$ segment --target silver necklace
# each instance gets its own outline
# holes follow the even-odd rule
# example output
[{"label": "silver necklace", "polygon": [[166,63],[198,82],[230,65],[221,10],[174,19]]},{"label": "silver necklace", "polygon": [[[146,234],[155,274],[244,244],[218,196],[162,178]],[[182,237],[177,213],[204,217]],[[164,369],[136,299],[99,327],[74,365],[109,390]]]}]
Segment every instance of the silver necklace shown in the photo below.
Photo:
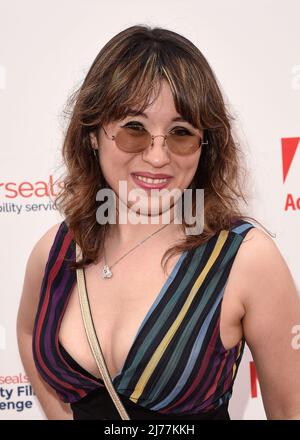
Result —
[{"label": "silver necklace", "polygon": [[146,241],[147,240],[159,232],[167,226],[170,224],[166,224],[161,228],[156,231],[141,241],[131,249],[127,252],[120,258],[110,266],[106,263],[105,252],[105,248],[104,251],[104,265],[102,269],[102,278],[111,278],[113,274],[112,273],[111,268],[124,258],[131,252]]}]

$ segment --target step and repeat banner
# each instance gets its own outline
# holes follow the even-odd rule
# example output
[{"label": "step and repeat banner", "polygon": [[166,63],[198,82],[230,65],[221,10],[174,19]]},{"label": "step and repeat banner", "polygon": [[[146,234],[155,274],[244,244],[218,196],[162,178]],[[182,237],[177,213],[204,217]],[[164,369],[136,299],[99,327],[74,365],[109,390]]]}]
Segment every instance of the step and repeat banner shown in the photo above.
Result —
[{"label": "step and repeat banner", "polygon": [[[249,213],[260,221],[275,235],[274,239],[289,267],[299,292],[300,280],[299,251],[300,209],[300,2],[296,0],[229,0],[147,1],[51,0],[0,0],[0,217],[1,249],[0,256],[1,278],[0,341],[0,419],[47,419],[25,372],[18,351],[16,333],[16,318],[24,277],[26,262],[34,244],[53,225],[62,220],[51,201],[59,189],[56,180],[62,174],[61,151],[65,122],[63,110],[69,96],[79,86],[98,52],[107,41],[123,29],[136,24],[165,27],[186,36],[200,49],[211,65],[218,79],[228,105],[236,118],[235,128],[247,160],[249,195]],[[266,419],[260,388],[250,350],[246,347],[235,384],[229,408],[231,419]]]}]

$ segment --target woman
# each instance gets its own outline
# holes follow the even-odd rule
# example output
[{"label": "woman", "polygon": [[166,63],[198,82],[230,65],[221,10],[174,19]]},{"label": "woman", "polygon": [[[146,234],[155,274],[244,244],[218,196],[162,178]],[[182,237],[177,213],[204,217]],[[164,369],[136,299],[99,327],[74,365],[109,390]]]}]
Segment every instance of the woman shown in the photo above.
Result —
[{"label": "woman", "polygon": [[[233,139],[231,121],[214,74],[201,52],[183,36],[166,29],[134,26],[119,33],[104,46],[93,63],[82,85],[71,101],[72,111],[63,146],[63,156],[67,171],[63,188],[55,202],[65,220],[48,230],[34,247],[28,260],[18,318],[18,340],[22,361],[47,416],[54,419],[120,419],[101,378],[87,340],[80,311],[75,268],[84,268],[86,290],[89,298],[94,324],[110,376],[131,419],[229,419],[228,404],[245,343],[249,345],[256,365],[267,418],[300,418],[299,352],[292,348],[292,327],[300,321],[300,302],[290,271],[272,239],[246,219],[238,203],[245,198],[239,182],[241,166],[237,142]],[[184,216],[181,224],[174,221],[178,198],[169,207],[166,199],[158,199],[151,189],[178,190],[192,192],[192,214],[197,212],[196,190],[204,189],[203,230],[197,234],[187,233],[187,222]],[[112,190],[120,204],[127,207],[125,222],[120,221],[120,206],[116,212],[116,222],[100,223],[98,192],[102,189]],[[138,210],[130,195],[134,190],[143,190]],[[83,259],[76,262],[75,243],[82,249]],[[140,222],[129,222],[129,211],[135,213]],[[156,217],[149,209],[158,202],[159,207]],[[164,212],[170,212],[170,222],[163,223]],[[119,187],[120,182],[126,183],[125,198]]]}]

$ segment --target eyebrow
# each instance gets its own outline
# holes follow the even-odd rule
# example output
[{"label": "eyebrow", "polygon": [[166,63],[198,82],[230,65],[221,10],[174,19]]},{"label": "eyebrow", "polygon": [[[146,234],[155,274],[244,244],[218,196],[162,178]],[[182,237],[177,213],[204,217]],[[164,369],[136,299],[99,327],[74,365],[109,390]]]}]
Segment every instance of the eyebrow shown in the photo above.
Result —
[{"label": "eyebrow", "polygon": [[[144,112],[137,110],[132,109],[128,109],[127,114],[133,116],[144,116],[142,117],[148,118],[148,117]],[[177,122],[179,121],[189,123],[188,121],[181,116],[179,116],[172,119],[170,120],[173,122]]]}]

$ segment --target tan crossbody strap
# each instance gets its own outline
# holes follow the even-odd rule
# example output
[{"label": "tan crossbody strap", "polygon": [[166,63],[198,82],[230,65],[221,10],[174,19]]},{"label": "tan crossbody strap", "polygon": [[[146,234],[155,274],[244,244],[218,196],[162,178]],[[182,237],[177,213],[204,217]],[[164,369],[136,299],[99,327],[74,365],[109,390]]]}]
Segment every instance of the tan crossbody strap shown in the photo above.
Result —
[{"label": "tan crossbody strap", "polygon": [[[101,376],[114,403],[122,419],[126,420],[130,420],[130,419],[112,383],[110,375],[107,369],[105,361],[102,352],[92,320],[90,307],[85,285],[83,269],[77,269],[76,271],[79,296],[81,311],[82,316],[87,337],[92,353],[94,357]],[[76,242],[76,262],[81,258],[81,249]]]}]

